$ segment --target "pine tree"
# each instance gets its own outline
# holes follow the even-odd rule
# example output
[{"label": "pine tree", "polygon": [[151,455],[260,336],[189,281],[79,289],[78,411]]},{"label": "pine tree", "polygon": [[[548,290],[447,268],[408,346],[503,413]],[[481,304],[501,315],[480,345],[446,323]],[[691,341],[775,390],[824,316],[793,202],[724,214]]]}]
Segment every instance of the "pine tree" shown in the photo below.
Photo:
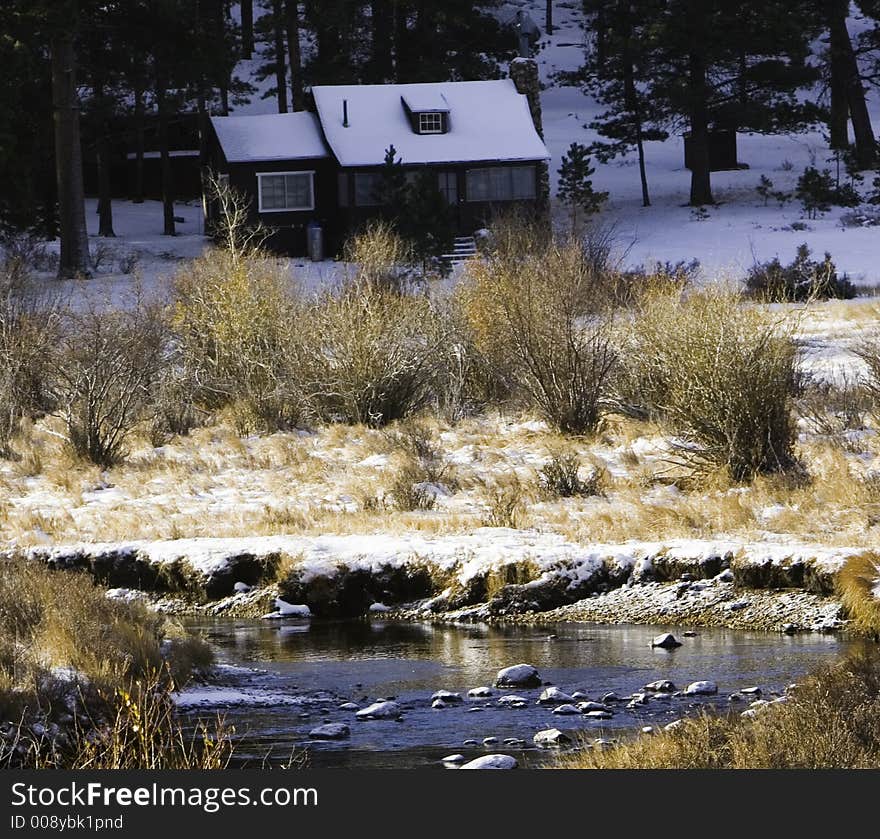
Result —
[{"label": "pine tree", "polygon": [[436,172],[427,169],[420,172],[408,187],[397,225],[401,235],[410,244],[415,259],[421,262],[424,274],[431,269],[445,271],[448,266],[440,257],[452,250],[455,234],[455,229],[450,208],[439,188]]},{"label": "pine tree", "polygon": [[560,200],[570,208],[573,231],[577,229],[578,213],[582,212],[586,215],[597,213],[608,197],[608,192],[598,192],[593,189],[591,177],[596,172],[590,164],[589,148],[576,142],[571,144],[563,156],[559,170],[559,183],[557,193]]}]

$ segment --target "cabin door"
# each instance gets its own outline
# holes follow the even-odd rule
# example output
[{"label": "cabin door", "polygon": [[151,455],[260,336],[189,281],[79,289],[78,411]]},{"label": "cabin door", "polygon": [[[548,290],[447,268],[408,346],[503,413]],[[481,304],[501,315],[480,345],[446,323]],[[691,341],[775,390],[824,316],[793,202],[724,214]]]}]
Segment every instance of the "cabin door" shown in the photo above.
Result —
[{"label": "cabin door", "polygon": [[452,218],[456,231],[460,230],[461,226],[459,194],[458,183],[458,173],[453,170],[442,170],[438,172],[438,185],[439,189],[451,211]]}]

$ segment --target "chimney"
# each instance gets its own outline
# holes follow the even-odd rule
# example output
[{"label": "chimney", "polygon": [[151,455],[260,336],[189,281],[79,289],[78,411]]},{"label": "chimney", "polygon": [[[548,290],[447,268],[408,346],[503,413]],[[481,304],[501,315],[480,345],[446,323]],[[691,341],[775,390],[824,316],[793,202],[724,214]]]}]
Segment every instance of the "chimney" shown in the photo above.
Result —
[{"label": "chimney", "polygon": [[[519,57],[510,62],[509,74],[518,92],[526,97],[533,124],[539,137],[543,140],[542,113],[540,99],[540,86],[538,64],[534,59]],[[539,162],[537,166],[537,202],[539,218],[549,225],[550,221],[550,213],[549,209],[550,193],[549,166],[547,162]]]},{"label": "chimney", "polygon": [[538,134],[543,139],[542,115],[540,99],[540,86],[537,62],[533,59],[518,57],[510,62],[509,75],[519,93],[526,96],[533,123]]},{"label": "chimney", "polygon": [[348,110],[348,104],[347,99],[343,99],[343,127],[349,127]]}]

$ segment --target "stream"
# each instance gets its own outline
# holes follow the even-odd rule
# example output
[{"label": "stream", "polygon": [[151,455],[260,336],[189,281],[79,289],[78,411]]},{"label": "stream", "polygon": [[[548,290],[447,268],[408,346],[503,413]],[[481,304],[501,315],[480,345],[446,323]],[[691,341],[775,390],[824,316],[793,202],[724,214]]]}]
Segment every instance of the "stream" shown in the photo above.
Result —
[{"label": "stream", "polygon": [[[215,649],[219,669],[208,684],[191,686],[179,696],[180,711],[189,722],[221,713],[237,732],[234,765],[257,766],[306,759],[309,767],[443,768],[441,758],[455,752],[468,758],[498,752],[515,756],[523,768],[552,761],[552,750],[536,749],[531,739],[538,730],[555,728],[592,738],[617,736],[645,725],[662,726],[708,703],[720,709],[744,710],[755,695],[735,704],[727,702],[731,692],[759,686],[766,700],[809,671],[842,655],[850,642],[834,636],[810,633],[793,636],[715,629],[697,629],[695,637],[685,637],[681,628],[622,625],[560,624],[536,627],[400,623],[380,620],[329,622],[191,619],[187,628],[202,635]],[[607,721],[552,714],[553,707],[535,703],[542,689],[495,689],[489,698],[468,698],[468,689],[492,685],[498,669],[523,662],[536,666],[542,679],[570,694],[579,690],[598,702],[611,691],[625,700],[611,705],[615,715]],[[680,689],[697,680],[712,680],[718,684],[718,695],[702,697],[659,697],[638,708],[626,709],[626,699],[651,681],[670,680]],[[345,702],[363,707],[380,698],[396,700],[403,708],[402,720],[356,720],[354,709],[340,709]],[[349,724],[351,736],[339,741],[312,740],[308,732],[328,722]],[[442,709],[431,708],[431,694],[442,689],[460,693],[465,701]],[[653,636],[671,629],[684,645],[672,651],[650,647]],[[529,700],[524,708],[500,707],[496,700],[511,693]],[[519,747],[503,744],[505,737],[524,740]],[[498,737],[498,745],[482,746],[486,737]],[[465,740],[476,740],[478,745],[463,746]]]}]

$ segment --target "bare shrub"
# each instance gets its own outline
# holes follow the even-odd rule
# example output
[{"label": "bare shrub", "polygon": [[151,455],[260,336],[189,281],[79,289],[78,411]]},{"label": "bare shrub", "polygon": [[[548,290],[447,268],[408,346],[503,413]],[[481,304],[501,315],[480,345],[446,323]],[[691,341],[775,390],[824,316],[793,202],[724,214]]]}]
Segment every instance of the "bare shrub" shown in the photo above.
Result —
[{"label": "bare shrub", "polygon": [[821,380],[806,380],[802,383],[796,404],[799,415],[808,422],[816,433],[838,438],[848,431],[864,428],[866,417],[871,408],[871,399],[863,386],[845,377],[839,382],[829,382]]},{"label": "bare shrub", "polygon": [[334,293],[329,291],[314,301],[304,317],[303,339],[309,380],[308,389],[321,416],[329,420],[380,426],[415,413],[434,399],[439,367],[439,347],[443,341],[441,324],[429,300],[423,295],[400,292],[384,283],[350,283]]},{"label": "bare shrub", "polygon": [[667,426],[674,447],[685,461],[697,471],[726,468],[734,480],[751,479],[755,474],[785,470],[795,465],[793,450],[795,431],[792,410],[796,385],[793,325],[761,307],[745,303],[740,295],[722,288],[679,294],[649,294],[641,300],[626,328],[621,350],[625,363],[618,381],[619,405],[628,413],[656,418]]},{"label": "bare shrub", "polygon": [[125,457],[127,440],[136,427],[149,417],[156,385],[164,359],[167,331],[163,313],[156,307],[139,303],[128,310],[71,312],[67,315],[55,354],[53,372],[54,410],[64,419],[70,444],[77,454],[100,466],[111,466]]},{"label": "bare shrub", "polygon": [[575,453],[556,452],[540,470],[538,476],[539,487],[544,494],[552,498],[568,498],[578,496],[595,496],[601,494],[604,477],[603,471],[594,466],[585,479],[580,476],[581,462]]},{"label": "bare shrub", "polygon": [[368,223],[363,230],[348,241],[344,250],[345,259],[351,266],[352,274],[349,279],[352,284],[379,286],[392,290],[403,291],[409,286],[414,278],[413,271],[414,256],[411,246],[400,237],[392,224],[385,221],[375,220]]},{"label": "bare shrub", "polygon": [[178,345],[175,359],[184,377],[194,384],[193,400],[211,411],[236,404],[266,430],[296,425],[303,417],[304,401],[295,372],[298,366],[296,337],[301,308],[289,289],[289,280],[280,262],[256,251],[244,252],[214,249],[188,265],[175,279],[176,302],[172,322]]},{"label": "bare shrub", "polygon": [[[617,359],[610,340],[612,318],[599,283],[577,242],[543,242],[537,234],[524,230],[520,241],[508,233],[487,260],[471,262],[457,292],[477,349],[489,360],[497,375],[519,389],[551,425],[563,432],[575,434],[594,431],[605,408],[610,378]],[[522,239],[532,244],[525,250],[521,249]]]},{"label": "bare shrub", "polygon": [[11,439],[23,418],[34,416],[47,410],[51,403],[48,379],[51,366],[50,357],[58,338],[61,316],[61,308],[58,302],[40,295],[32,294],[30,290],[14,283],[12,277],[0,275],[0,456],[9,456]]},{"label": "bare shrub", "polygon": [[481,524],[486,527],[499,527],[515,529],[520,529],[524,524],[526,512],[526,502],[524,488],[515,473],[507,479],[498,482],[487,488],[486,501],[486,511]]}]

